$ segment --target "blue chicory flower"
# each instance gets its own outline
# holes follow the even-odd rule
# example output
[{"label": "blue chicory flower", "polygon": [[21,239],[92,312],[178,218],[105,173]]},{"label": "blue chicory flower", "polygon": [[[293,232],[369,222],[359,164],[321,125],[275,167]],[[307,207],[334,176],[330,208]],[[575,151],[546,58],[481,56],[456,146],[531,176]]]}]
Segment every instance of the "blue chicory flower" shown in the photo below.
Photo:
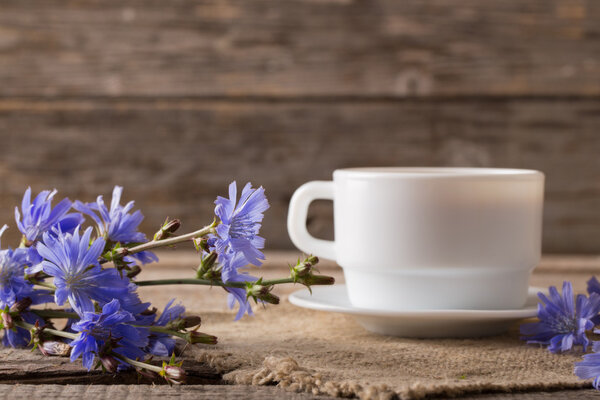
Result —
[{"label": "blue chicory flower", "polygon": [[56,190],[50,191],[43,191],[38,194],[31,204],[31,188],[27,188],[22,200],[21,210],[23,214],[22,220],[18,207],[15,207],[15,217],[18,228],[30,242],[34,242],[42,238],[42,234],[55,228],[59,227],[62,232],[72,232],[76,227],[84,222],[83,216],[78,213],[68,213],[72,205],[71,201],[67,198],[63,199],[53,209],[51,204],[53,199],[57,192]]},{"label": "blue chicory flower", "polygon": [[[25,274],[26,268],[32,265],[32,257],[33,252],[28,249],[21,248],[15,249],[8,248],[0,251],[0,304],[11,305],[20,300],[28,297],[32,300],[32,304],[39,304],[50,301],[52,299],[47,290],[34,290],[34,285],[25,279]],[[0,230],[0,238],[8,226],[4,225]]]},{"label": "blue chicory flower", "polygon": [[[7,304],[12,304],[19,299],[30,296],[33,291],[33,285],[25,279],[25,269],[29,265],[29,254],[28,250],[22,248],[13,250],[9,248],[4,250],[0,250],[0,302]],[[4,231],[8,228],[5,224],[0,230],[0,239]]]},{"label": "blue chicory flower", "polygon": [[[134,201],[130,201],[124,207],[120,204],[123,188],[120,186],[115,186],[113,190],[110,209],[107,208],[103,200],[103,196],[98,196],[96,202],[86,204],[76,200],[73,207],[77,210],[91,217],[96,224],[100,235],[108,242],[125,244],[132,243],[140,243],[148,241],[145,234],[138,231],[138,227],[144,218],[140,210],[130,213],[134,206]],[[136,259],[143,264],[154,262],[159,260],[153,252],[145,251],[123,258],[129,264],[134,263]]]},{"label": "blue chicory flower", "polygon": [[[249,275],[245,273],[239,272],[239,269],[247,265],[245,256],[241,253],[235,253],[227,255],[222,263],[221,272],[222,279],[224,283],[237,282],[255,282],[258,278]],[[228,298],[228,305],[230,309],[234,308],[236,303],[239,304],[239,308],[235,318],[236,321],[243,317],[244,314],[253,315],[253,312],[248,298],[247,297],[246,289],[242,288],[238,288],[226,287],[225,290],[229,293]]]},{"label": "blue chicory flower", "polygon": [[126,277],[122,277],[116,269],[112,268],[102,269],[98,261],[106,243],[103,238],[97,238],[90,246],[90,239],[92,230],[91,226],[80,237],[79,229],[75,230],[73,234],[58,233],[56,237],[47,233],[43,235],[43,243],[38,243],[37,248],[40,255],[45,259],[41,264],[41,269],[47,274],[54,277],[55,293],[55,301],[58,305],[62,305],[68,300],[71,306],[80,316],[87,312],[94,312],[93,300],[97,301],[102,305],[127,295],[130,289],[129,281]]},{"label": "blue chicory flower", "polygon": [[571,282],[564,282],[561,296],[555,287],[549,287],[549,298],[540,292],[538,296],[545,304],[538,304],[538,322],[526,323],[521,326],[522,339],[527,340],[527,343],[537,343],[550,346],[547,348],[554,353],[567,351],[575,345],[581,345],[585,352],[589,343],[586,332],[594,327],[592,320],[600,311],[600,296],[594,293],[587,297],[583,295],[578,295],[575,303]]},{"label": "blue chicory flower", "polygon": [[263,188],[253,189],[250,183],[245,184],[239,200],[236,204],[237,188],[235,180],[229,186],[229,199],[219,196],[215,202],[215,215],[222,221],[216,228],[217,235],[214,242],[215,249],[221,255],[233,252],[243,254],[247,262],[259,266],[259,259],[264,259],[264,255],[259,249],[264,248],[265,239],[258,235],[264,212],[270,207]]},{"label": "blue chicory flower", "polygon": [[[170,356],[175,348],[175,340],[169,335],[164,333],[152,332],[149,338],[148,352],[158,356]],[[160,326],[165,326],[172,321],[182,317],[185,312],[185,307],[181,304],[173,306],[174,300],[176,299],[171,299],[153,325]]]},{"label": "blue chicory flower", "polygon": [[[13,250],[9,248],[4,250],[0,250],[0,310],[13,306],[16,302],[27,298],[31,299],[32,304],[39,304],[53,300],[48,291],[44,290],[34,289],[34,286],[24,278],[25,272],[25,268],[31,264],[28,249],[21,248]],[[26,347],[31,339],[28,330],[18,327],[14,330],[4,330],[3,341],[3,346],[18,347]],[[39,319],[32,312],[24,311],[19,314],[25,321],[33,324]],[[8,226],[4,225],[0,230],[0,238]]]},{"label": "blue chicory flower", "polygon": [[[600,354],[598,346],[599,342],[595,342],[593,347],[594,353],[587,354],[583,356],[583,361],[579,362],[575,364],[574,372],[579,378],[583,379],[587,379],[594,378],[593,385],[594,389],[600,390]],[[600,330],[595,330],[594,333],[600,333]]]},{"label": "blue chicory flower", "polygon": [[154,315],[142,315],[142,313],[150,307],[151,303],[147,302],[142,302],[137,292],[137,284],[130,282],[128,286],[128,292],[124,295],[119,298],[119,300],[123,309],[133,314],[136,318],[136,322],[141,325],[145,325],[151,323],[154,319]]},{"label": "blue chicory flower", "polygon": [[587,290],[589,294],[595,293],[599,295],[600,295],[600,283],[597,279],[596,277],[592,277],[591,279],[587,281]]},{"label": "blue chicory flower", "polygon": [[[137,328],[127,324],[135,321],[135,317],[130,313],[122,309],[119,301],[115,299],[104,305],[100,314],[93,312],[85,312],[80,320],[72,325],[72,329],[80,335],[69,344],[73,347],[70,358],[71,362],[82,356],[82,363],[89,371],[93,366],[94,358],[104,350],[103,346],[108,345],[113,352],[129,358],[143,360],[147,353],[142,349],[148,345],[148,330],[144,328]],[[123,360],[119,361],[127,365]],[[110,343],[112,341],[117,343]]]},{"label": "blue chicory flower", "polygon": [[[591,279],[587,281],[587,288],[588,294],[596,293],[596,294],[600,296],[600,282],[595,278],[597,277],[592,277]],[[598,315],[591,319],[595,326],[596,325],[600,325],[600,315]]]}]

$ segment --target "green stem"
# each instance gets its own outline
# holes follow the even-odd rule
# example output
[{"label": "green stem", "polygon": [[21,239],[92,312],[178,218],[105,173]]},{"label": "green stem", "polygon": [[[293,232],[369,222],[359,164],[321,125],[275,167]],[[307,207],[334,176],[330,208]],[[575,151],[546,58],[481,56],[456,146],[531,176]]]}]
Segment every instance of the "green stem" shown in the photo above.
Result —
[{"label": "green stem", "polygon": [[204,236],[211,233],[215,233],[215,228],[216,226],[214,222],[213,224],[206,226],[199,230],[190,233],[161,240],[154,240],[128,249],[127,254],[133,254],[152,249],[154,248],[172,245],[192,239]]},{"label": "green stem", "polygon": [[132,326],[141,328],[145,328],[153,332],[164,333],[172,336],[176,336],[188,341],[188,338],[185,333],[174,331],[164,327],[160,326],[150,326],[136,325],[132,325]]},{"label": "green stem", "polygon": [[114,352],[110,352],[112,356],[121,360],[129,364],[139,368],[149,370],[158,373],[162,372],[162,368],[157,366],[152,365],[147,363],[134,360],[120,354]]},{"label": "green stem", "polygon": [[77,313],[73,312],[68,312],[60,310],[45,310],[31,309],[29,310],[41,317],[48,318],[61,318],[80,319],[79,315]]},{"label": "green stem", "polygon": [[[61,331],[49,328],[44,328],[44,332],[57,336],[66,338],[71,339],[75,339],[79,336],[77,334]],[[35,326],[26,322],[22,321],[17,321],[16,320],[15,325],[28,330],[35,328]]]},{"label": "green stem", "polygon": [[[223,287],[246,288],[246,282],[235,282],[225,283],[221,281],[216,281],[200,279],[162,279],[160,280],[152,280],[140,281],[134,282],[139,286],[147,286],[170,285],[186,284],[195,285],[219,286]],[[279,284],[294,283],[294,279],[290,277],[288,278],[270,280],[263,280],[261,285],[266,286]]]},{"label": "green stem", "polygon": [[54,290],[56,290],[56,286],[54,284],[40,281],[32,281],[33,284],[39,286],[45,287]]}]

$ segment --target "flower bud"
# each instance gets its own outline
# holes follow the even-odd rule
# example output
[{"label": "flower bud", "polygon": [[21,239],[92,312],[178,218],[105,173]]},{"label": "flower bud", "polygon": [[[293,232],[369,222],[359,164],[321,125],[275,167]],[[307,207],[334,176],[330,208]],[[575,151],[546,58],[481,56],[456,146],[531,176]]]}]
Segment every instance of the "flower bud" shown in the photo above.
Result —
[{"label": "flower bud", "polygon": [[33,300],[29,297],[25,297],[18,301],[13,304],[10,308],[10,312],[15,312],[19,313],[24,311],[31,306]]},{"label": "flower bud", "polygon": [[270,286],[260,284],[259,282],[255,284],[251,284],[246,287],[247,298],[251,297],[256,300],[260,300],[267,303],[274,304],[279,304],[280,300],[277,296],[271,293],[271,292],[274,287],[273,285],[268,285]]},{"label": "flower bud", "polygon": [[0,320],[2,320],[2,324],[4,328],[9,330],[13,328],[14,326],[13,320],[11,315],[10,314],[10,313],[5,310],[0,314]]},{"label": "flower bud", "polygon": [[189,328],[198,326],[201,324],[201,320],[200,316],[187,316],[183,318],[184,326],[184,328]]},{"label": "flower bud", "polygon": [[314,269],[314,265],[316,265],[319,261],[316,256],[309,256],[303,260],[298,262],[295,266],[291,267],[291,277],[297,282],[301,278],[308,276],[312,273]]},{"label": "flower bud", "polygon": [[302,279],[298,281],[306,286],[321,285],[332,285],[335,283],[335,279],[333,277],[322,275],[311,275]]},{"label": "flower bud", "polygon": [[184,369],[179,366],[175,365],[163,365],[163,375],[168,382],[178,384],[184,383],[186,378],[186,374]]},{"label": "flower bud", "polygon": [[217,343],[217,337],[200,332],[195,331],[191,331],[186,333],[186,341],[191,344],[195,344],[198,343],[216,345]]},{"label": "flower bud", "polygon": [[105,354],[106,355],[100,355],[100,363],[101,361],[103,367],[107,372],[112,373],[116,373],[119,364],[118,362],[113,356]]},{"label": "flower bud", "polygon": [[214,251],[203,257],[197,271],[197,279],[207,278],[207,272],[209,272],[215,264],[219,255]]},{"label": "flower bud", "polygon": [[180,228],[181,224],[180,220],[178,219],[169,220],[167,219],[160,229],[155,233],[154,238],[155,241],[166,239],[174,233]]},{"label": "flower bud", "polygon": [[127,272],[126,276],[129,278],[132,278],[136,276],[141,272],[141,268],[137,265],[132,266]]},{"label": "flower bud", "polygon": [[187,328],[198,327],[201,323],[201,318],[198,316],[187,316],[183,318],[178,318],[171,321],[166,324],[164,328],[175,331],[181,331]]},{"label": "flower bud", "polygon": [[70,354],[71,348],[68,344],[62,342],[56,341],[45,341],[37,348],[46,356],[67,356]]},{"label": "flower bud", "polygon": [[149,308],[141,312],[140,315],[147,316],[156,314],[157,310],[156,306],[151,308]]}]

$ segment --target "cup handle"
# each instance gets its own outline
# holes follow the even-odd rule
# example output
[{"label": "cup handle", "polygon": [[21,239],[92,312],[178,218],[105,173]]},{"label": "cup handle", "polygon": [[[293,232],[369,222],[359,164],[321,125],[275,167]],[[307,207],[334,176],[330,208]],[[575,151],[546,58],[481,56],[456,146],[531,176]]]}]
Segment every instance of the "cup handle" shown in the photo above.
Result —
[{"label": "cup handle", "polygon": [[313,181],[304,184],[297,189],[293,195],[290,201],[287,224],[288,229],[288,233],[294,245],[305,253],[315,255],[326,259],[335,260],[335,242],[316,238],[311,235],[307,230],[306,224],[308,209],[311,202],[317,199],[334,200],[334,183],[331,181]]}]

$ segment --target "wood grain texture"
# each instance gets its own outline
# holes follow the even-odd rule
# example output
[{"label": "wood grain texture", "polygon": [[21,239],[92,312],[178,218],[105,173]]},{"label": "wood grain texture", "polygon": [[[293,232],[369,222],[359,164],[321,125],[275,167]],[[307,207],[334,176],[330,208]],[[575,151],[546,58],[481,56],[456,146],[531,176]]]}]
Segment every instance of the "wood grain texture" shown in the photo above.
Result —
[{"label": "wood grain texture", "polygon": [[[192,385],[168,387],[160,386],[113,385],[107,386],[85,385],[32,385],[28,384],[10,385],[0,385],[0,392],[5,400],[20,400],[27,398],[62,399],[66,400],[83,398],[90,399],[120,399],[169,400],[173,399],[182,400],[220,399],[229,400],[247,399],[252,400],[274,399],[293,400],[326,399],[334,399],[327,396],[316,396],[304,393],[291,393],[278,388],[253,386],[228,386]],[[466,400],[570,400],[598,399],[598,392],[590,389],[584,390],[567,390],[551,392],[496,394],[484,394],[459,398]]]},{"label": "wood grain texture", "polygon": [[71,400],[82,399],[111,399],[158,400],[210,400],[214,399],[235,400],[244,399],[253,400],[274,399],[293,400],[332,399],[325,396],[316,396],[304,393],[291,393],[275,387],[195,385],[176,386],[170,387],[166,386],[108,385],[99,386],[93,385],[31,385],[27,384],[11,385],[0,385],[1,398],[9,400],[21,400],[26,398],[35,399],[39,398]]},{"label": "wood grain texture", "polygon": [[[152,382],[139,378],[135,372],[126,372],[115,375],[104,374],[99,370],[88,371],[78,362],[71,363],[67,357],[45,357],[37,350],[33,352],[27,350],[6,348],[0,347],[0,385],[11,384],[87,384],[107,385],[120,384],[152,384]],[[223,384],[221,375],[207,365],[191,362],[187,362],[186,369],[189,384],[205,384],[218,385]],[[166,384],[166,382],[158,381],[157,384]],[[2,396],[6,393],[0,390]]]},{"label": "wood grain texture", "polygon": [[[36,191],[56,187],[65,196],[91,202],[98,193],[109,197],[113,184],[125,185],[124,200],[135,199],[146,216],[141,229],[150,235],[167,216],[183,218],[185,232],[212,219],[213,200],[218,195],[225,195],[227,183],[235,179],[242,183],[248,181],[265,187],[272,206],[267,213],[262,231],[270,248],[291,248],[285,224],[289,199],[296,187],[309,180],[330,179],[333,169],[361,165],[521,167],[543,170],[547,176],[544,240],[544,250],[548,252],[600,252],[600,159],[600,100],[539,100],[498,99],[491,101],[465,101],[335,102],[245,102],[182,100],[135,101],[131,100],[31,101],[0,100],[0,141],[3,145],[0,160],[0,221],[13,225],[13,211],[28,184]],[[319,236],[332,237],[331,204],[323,202],[314,205],[309,221],[310,231]],[[16,241],[18,236],[13,228],[6,237]]]},{"label": "wood grain texture", "polygon": [[546,392],[521,393],[487,394],[483,394],[479,395],[462,397],[463,400],[548,400],[552,399],[571,400],[594,399],[598,399],[599,395],[598,391],[591,389],[586,389],[584,390],[566,390]]},{"label": "wood grain texture", "polygon": [[0,5],[0,85],[2,96],[313,96],[404,97],[409,96],[600,95],[600,3],[593,0],[449,0],[404,1],[388,0],[363,1],[351,0],[252,0],[175,0],[166,7],[164,1],[119,0],[69,1],[4,0]]}]

